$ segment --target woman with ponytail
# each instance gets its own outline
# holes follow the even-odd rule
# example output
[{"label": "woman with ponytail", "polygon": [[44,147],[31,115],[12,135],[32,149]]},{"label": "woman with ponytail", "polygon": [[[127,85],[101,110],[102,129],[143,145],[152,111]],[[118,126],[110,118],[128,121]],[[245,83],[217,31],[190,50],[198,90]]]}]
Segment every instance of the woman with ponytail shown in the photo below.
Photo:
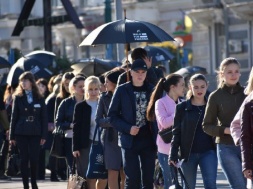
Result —
[{"label": "woman with ponytail", "polygon": [[[182,76],[177,74],[170,74],[165,78],[161,79],[156,86],[151,96],[149,104],[147,110],[147,117],[149,121],[153,121],[156,119],[158,126],[159,131],[173,126],[176,105],[178,102],[179,97],[184,96],[184,88],[185,84]],[[168,159],[170,148],[170,143],[166,144],[158,134],[157,138],[156,143],[158,147],[158,159],[162,169],[164,180],[164,189],[168,189],[171,184],[172,186],[172,180],[170,172],[170,168],[168,163]]]}]

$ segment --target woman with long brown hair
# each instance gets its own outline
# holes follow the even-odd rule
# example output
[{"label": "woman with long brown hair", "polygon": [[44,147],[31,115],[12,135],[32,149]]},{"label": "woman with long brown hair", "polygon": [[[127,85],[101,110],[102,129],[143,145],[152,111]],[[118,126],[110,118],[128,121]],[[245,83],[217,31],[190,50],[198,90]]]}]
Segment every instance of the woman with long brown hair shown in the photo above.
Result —
[{"label": "woman with long brown hair", "polygon": [[[185,85],[184,80],[182,76],[177,74],[169,74],[166,78],[160,79],[155,88],[151,96],[149,104],[147,110],[147,119],[150,121],[157,121],[158,128],[160,131],[164,129],[172,127],[174,123],[174,118],[176,106],[178,102],[179,98],[184,96],[184,91]],[[171,145],[170,143],[165,143],[158,134],[156,142],[158,149],[158,159],[163,173],[164,181],[164,188],[168,189],[171,184],[172,186],[172,177],[170,173],[170,168],[168,162],[168,158]]]},{"label": "woman with long brown hair", "polygon": [[48,125],[46,107],[44,99],[40,93],[36,84],[34,77],[31,72],[24,72],[19,78],[19,84],[14,94],[13,106],[12,111],[10,133],[10,143],[17,146],[19,150],[20,154],[21,164],[21,172],[24,188],[25,189],[29,189],[29,164],[30,168],[31,181],[32,189],[37,189],[36,175],[39,156],[40,145],[43,145],[45,142],[47,131],[47,123]]}]

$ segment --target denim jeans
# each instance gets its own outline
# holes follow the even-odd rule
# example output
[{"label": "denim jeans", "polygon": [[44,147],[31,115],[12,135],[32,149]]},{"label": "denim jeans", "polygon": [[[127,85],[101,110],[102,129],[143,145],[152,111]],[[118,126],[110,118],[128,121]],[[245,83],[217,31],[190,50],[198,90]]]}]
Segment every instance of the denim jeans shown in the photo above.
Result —
[{"label": "denim jeans", "polygon": [[230,188],[233,189],[245,189],[246,187],[246,180],[243,175],[242,170],[242,166],[241,155],[240,146],[229,145],[223,144],[217,144],[217,149],[218,159],[224,173],[230,185]]},{"label": "denim jeans", "polygon": [[171,168],[170,167],[168,163],[168,155],[161,153],[158,152],[158,157],[159,163],[161,167],[163,175],[164,181],[164,189],[168,189],[172,184]]},{"label": "denim jeans", "polygon": [[209,150],[209,151],[202,153],[191,153],[187,162],[183,162],[182,166],[182,170],[185,176],[186,180],[191,188],[194,189],[196,184],[197,168],[200,167],[205,189],[216,189],[217,167],[217,158],[216,154],[214,150]]}]

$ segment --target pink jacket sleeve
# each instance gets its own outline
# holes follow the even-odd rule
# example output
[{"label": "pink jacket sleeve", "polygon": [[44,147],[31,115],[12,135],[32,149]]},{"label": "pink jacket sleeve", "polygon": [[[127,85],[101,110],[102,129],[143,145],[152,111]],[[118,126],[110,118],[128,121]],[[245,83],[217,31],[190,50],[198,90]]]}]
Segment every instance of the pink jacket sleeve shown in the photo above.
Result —
[{"label": "pink jacket sleeve", "polygon": [[242,113],[243,108],[246,103],[250,101],[253,97],[253,93],[251,92],[245,99],[242,104],[239,110],[235,116],[232,122],[231,121],[230,129],[231,135],[234,141],[235,145],[240,145],[241,126],[240,120]]},{"label": "pink jacket sleeve", "polygon": [[169,109],[169,107],[175,109],[173,104],[164,104],[164,101],[162,100],[157,100],[155,104],[155,113],[158,124],[159,131],[160,130],[166,128],[168,128],[172,126],[174,122],[174,118],[175,110]]}]

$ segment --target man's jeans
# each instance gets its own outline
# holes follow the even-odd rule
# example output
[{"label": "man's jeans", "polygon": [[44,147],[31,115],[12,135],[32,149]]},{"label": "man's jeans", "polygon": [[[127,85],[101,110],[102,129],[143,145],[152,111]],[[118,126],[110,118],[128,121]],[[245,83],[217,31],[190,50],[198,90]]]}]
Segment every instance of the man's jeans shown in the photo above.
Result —
[{"label": "man's jeans", "polygon": [[216,189],[217,168],[217,158],[216,153],[213,149],[203,153],[191,153],[187,162],[183,162],[182,167],[183,172],[185,176],[186,180],[191,188],[194,189],[196,184],[196,179],[198,166],[200,167],[205,189]]},{"label": "man's jeans", "polygon": [[168,189],[172,184],[172,179],[171,170],[170,166],[168,162],[168,155],[161,153],[158,152],[158,157],[159,163],[161,167],[163,175],[164,181],[164,189]]},{"label": "man's jeans", "polygon": [[229,145],[223,144],[217,144],[217,149],[218,159],[224,173],[230,185],[230,188],[233,189],[245,189],[246,187],[246,180],[243,175],[242,171],[242,167],[241,154],[240,146]]}]

